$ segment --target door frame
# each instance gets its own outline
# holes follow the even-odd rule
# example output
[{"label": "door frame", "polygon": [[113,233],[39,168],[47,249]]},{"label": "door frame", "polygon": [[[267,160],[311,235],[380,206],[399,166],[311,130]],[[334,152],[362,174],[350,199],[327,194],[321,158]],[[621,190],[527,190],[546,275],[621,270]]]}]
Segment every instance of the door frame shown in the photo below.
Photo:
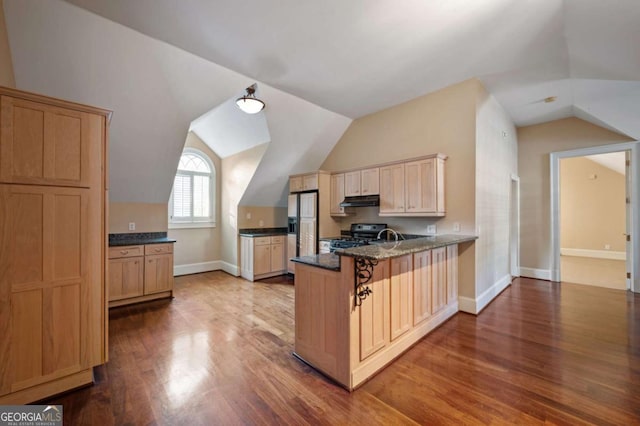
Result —
[{"label": "door frame", "polygon": [[[550,156],[551,216],[551,280],[560,282],[560,172],[559,167],[561,159],[599,154],[603,154],[622,151],[630,151],[631,163],[630,168],[631,194],[639,194],[640,176],[640,142],[635,141],[625,143],[615,144],[557,152],[552,152]],[[640,252],[640,240],[639,236],[640,224],[640,196],[631,196],[630,211],[631,217],[630,223],[631,243],[631,252],[626,255],[631,258],[631,290],[640,294],[640,266],[636,254]]]},{"label": "door frame", "polygon": [[519,176],[512,174],[510,178],[509,219],[509,253],[510,273],[513,278],[520,276],[520,181]]}]

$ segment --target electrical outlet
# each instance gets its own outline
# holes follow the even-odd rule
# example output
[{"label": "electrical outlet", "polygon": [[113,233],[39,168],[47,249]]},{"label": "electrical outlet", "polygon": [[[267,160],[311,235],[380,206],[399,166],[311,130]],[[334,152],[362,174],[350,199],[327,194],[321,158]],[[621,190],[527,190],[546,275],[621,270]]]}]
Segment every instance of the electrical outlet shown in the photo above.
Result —
[{"label": "electrical outlet", "polygon": [[259,221],[259,226],[262,227],[264,226],[264,221],[262,220]]},{"label": "electrical outlet", "polygon": [[461,223],[455,222],[453,225],[453,231],[456,232],[460,232],[461,229],[460,224]]},{"label": "electrical outlet", "polygon": [[436,234],[436,225],[428,225],[426,230],[427,234],[433,235]]},{"label": "electrical outlet", "polygon": [[604,247],[605,250],[610,250],[611,248],[612,247],[608,244],[607,243]]},{"label": "electrical outlet", "polygon": [[128,225],[128,227],[130,231],[134,231],[136,228],[135,222],[130,222]]},{"label": "electrical outlet", "polygon": [[251,213],[252,212],[247,212],[246,215],[246,219],[249,220],[250,220],[252,216]]}]

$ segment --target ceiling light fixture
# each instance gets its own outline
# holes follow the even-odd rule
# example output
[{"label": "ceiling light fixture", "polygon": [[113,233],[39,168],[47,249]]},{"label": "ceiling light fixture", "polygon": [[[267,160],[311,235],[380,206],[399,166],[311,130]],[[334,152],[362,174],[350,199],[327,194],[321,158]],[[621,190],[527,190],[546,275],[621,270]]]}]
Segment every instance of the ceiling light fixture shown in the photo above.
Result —
[{"label": "ceiling light fixture", "polygon": [[246,95],[239,98],[236,101],[237,106],[244,112],[248,114],[255,114],[259,112],[265,108],[265,104],[261,99],[256,98],[255,93],[256,85],[255,84],[246,88]]}]

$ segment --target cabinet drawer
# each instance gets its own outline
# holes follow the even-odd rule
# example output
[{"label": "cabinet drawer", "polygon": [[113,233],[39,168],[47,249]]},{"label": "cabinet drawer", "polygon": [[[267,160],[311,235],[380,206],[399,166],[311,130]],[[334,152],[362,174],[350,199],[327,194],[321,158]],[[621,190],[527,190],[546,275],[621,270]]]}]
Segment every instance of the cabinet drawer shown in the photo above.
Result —
[{"label": "cabinet drawer", "polygon": [[173,246],[172,242],[167,244],[148,244],[144,246],[145,248],[145,255],[165,254],[174,252],[173,251]]},{"label": "cabinet drawer", "polygon": [[254,244],[255,246],[264,245],[269,245],[271,242],[271,237],[267,237],[258,237],[254,238]]},{"label": "cabinet drawer", "polygon": [[144,246],[141,245],[131,246],[109,247],[109,259],[122,258],[141,256],[145,255],[144,254]]},{"label": "cabinet drawer", "polygon": [[280,244],[284,243],[285,236],[271,236],[270,239],[271,244]]}]

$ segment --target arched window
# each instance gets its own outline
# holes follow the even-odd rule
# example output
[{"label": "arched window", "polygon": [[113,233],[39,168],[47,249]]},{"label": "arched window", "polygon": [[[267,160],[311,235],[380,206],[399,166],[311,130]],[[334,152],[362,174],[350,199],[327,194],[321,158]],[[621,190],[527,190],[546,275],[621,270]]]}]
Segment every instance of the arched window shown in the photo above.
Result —
[{"label": "arched window", "polygon": [[180,159],[169,204],[169,220],[173,228],[182,227],[200,227],[213,226],[215,222],[214,208],[215,202],[215,167],[207,155],[200,151],[192,148],[185,148]]}]

